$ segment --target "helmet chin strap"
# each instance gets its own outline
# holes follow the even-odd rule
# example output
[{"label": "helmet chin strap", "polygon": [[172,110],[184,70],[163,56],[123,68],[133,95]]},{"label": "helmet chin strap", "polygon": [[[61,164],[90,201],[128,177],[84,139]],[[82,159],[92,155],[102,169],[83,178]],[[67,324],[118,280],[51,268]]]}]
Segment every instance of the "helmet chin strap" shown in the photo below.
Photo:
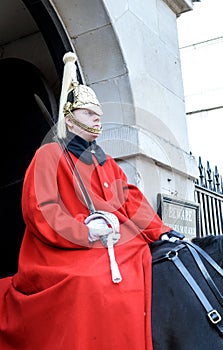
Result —
[{"label": "helmet chin strap", "polygon": [[90,127],[83,123],[82,123],[76,119],[75,118],[73,114],[72,114],[70,110],[69,112],[71,121],[76,125],[85,131],[95,134],[101,134],[102,130],[102,125],[100,129],[96,128],[94,128]]}]

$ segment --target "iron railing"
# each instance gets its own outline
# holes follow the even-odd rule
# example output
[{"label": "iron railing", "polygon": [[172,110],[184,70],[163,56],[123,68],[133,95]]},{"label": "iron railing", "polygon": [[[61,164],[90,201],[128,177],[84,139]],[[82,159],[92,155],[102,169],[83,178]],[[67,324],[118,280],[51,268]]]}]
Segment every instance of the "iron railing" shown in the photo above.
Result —
[{"label": "iron railing", "polygon": [[223,234],[223,180],[219,173],[216,165],[213,172],[211,168],[209,162],[207,162],[207,168],[203,167],[201,157],[199,157],[198,170],[199,168],[199,177],[195,183],[195,202],[199,204],[199,233],[198,235],[202,237],[208,235],[212,234],[217,235]]}]

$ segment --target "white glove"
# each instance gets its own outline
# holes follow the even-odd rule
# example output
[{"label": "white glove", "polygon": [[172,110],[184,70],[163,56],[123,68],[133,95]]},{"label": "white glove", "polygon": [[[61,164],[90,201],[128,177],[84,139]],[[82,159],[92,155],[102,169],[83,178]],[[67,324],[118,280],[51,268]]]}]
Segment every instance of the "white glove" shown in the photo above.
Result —
[{"label": "white glove", "polygon": [[87,217],[84,222],[89,230],[89,241],[93,242],[100,239],[102,243],[108,250],[108,254],[110,262],[110,267],[112,276],[112,280],[114,283],[118,283],[122,281],[122,278],[115,258],[114,251],[114,244],[116,244],[120,238],[120,234],[119,231],[120,227],[118,218],[114,214],[107,212],[102,211],[98,212],[95,212]]},{"label": "white glove", "polygon": [[113,231],[111,227],[109,227],[107,223],[104,219],[100,218],[95,218],[90,221],[85,225],[87,226],[89,230],[89,234],[88,238],[90,242],[93,242],[99,240],[101,236],[107,235]]},{"label": "white glove", "polygon": [[165,234],[161,235],[160,239],[162,240],[166,240],[175,243],[173,242],[179,241],[179,238],[175,237],[169,237],[168,234]]},{"label": "white glove", "polygon": [[[119,227],[119,222],[117,218],[114,214],[102,211],[100,211],[92,214],[87,217],[84,222],[89,229],[89,241],[93,242],[96,241],[100,239],[103,245],[107,247],[107,246],[111,246],[117,243],[120,238]],[[108,238],[109,235],[109,240]]]},{"label": "white glove", "polygon": [[167,240],[174,243],[175,242],[180,240],[184,240],[185,239],[185,235],[177,231],[173,230],[170,231],[166,233],[161,235],[160,239],[163,240]]}]

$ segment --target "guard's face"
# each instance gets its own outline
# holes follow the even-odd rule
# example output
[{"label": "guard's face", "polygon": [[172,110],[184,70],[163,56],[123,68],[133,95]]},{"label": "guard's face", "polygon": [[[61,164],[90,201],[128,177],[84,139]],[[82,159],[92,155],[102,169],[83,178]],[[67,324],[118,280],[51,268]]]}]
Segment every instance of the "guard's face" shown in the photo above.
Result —
[{"label": "guard's face", "polygon": [[75,119],[86,125],[90,128],[97,129],[95,130],[100,130],[101,128],[101,118],[99,115],[92,111],[87,109],[77,109],[73,111],[73,112]]},{"label": "guard's face", "polygon": [[76,134],[88,141],[92,141],[98,137],[98,136],[101,132],[101,118],[99,115],[92,111],[87,109],[77,109],[73,111],[72,110],[72,114],[66,116],[66,122],[68,126],[68,129],[75,134]]}]

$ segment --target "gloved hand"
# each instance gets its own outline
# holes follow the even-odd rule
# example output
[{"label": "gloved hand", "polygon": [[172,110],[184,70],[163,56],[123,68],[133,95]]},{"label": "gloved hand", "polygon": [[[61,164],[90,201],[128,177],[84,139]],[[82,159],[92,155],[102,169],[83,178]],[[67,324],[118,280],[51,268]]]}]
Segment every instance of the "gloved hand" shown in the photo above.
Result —
[{"label": "gloved hand", "polygon": [[107,247],[116,244],[120,238],[119,227],[119,222],[117,218],[114,214],[102,211],[100,211],[92,214],[88,216],[85,220],[85,224],[88,226],[89,230],[89,241],[92,242],[96,241],[100,239],[103,245]]},{"label": "gloved hand", "polygon": [[171,242],[175,242],[179,240],[183,240],[185,237],[184,235],[179,232],[173,230],[171,231],[161,235],[160,239],[163,240],[167,240]]},{"label": "gloved hand", "polygon": [[100,218],[95,218],[88,222],[86,225],[87,226],[89,230],[89,234],[88,238],[91,243],[100,239],[100,237],[106,236],[113,231],[111,227],[109,227],[107,223],[104,219]]}]

